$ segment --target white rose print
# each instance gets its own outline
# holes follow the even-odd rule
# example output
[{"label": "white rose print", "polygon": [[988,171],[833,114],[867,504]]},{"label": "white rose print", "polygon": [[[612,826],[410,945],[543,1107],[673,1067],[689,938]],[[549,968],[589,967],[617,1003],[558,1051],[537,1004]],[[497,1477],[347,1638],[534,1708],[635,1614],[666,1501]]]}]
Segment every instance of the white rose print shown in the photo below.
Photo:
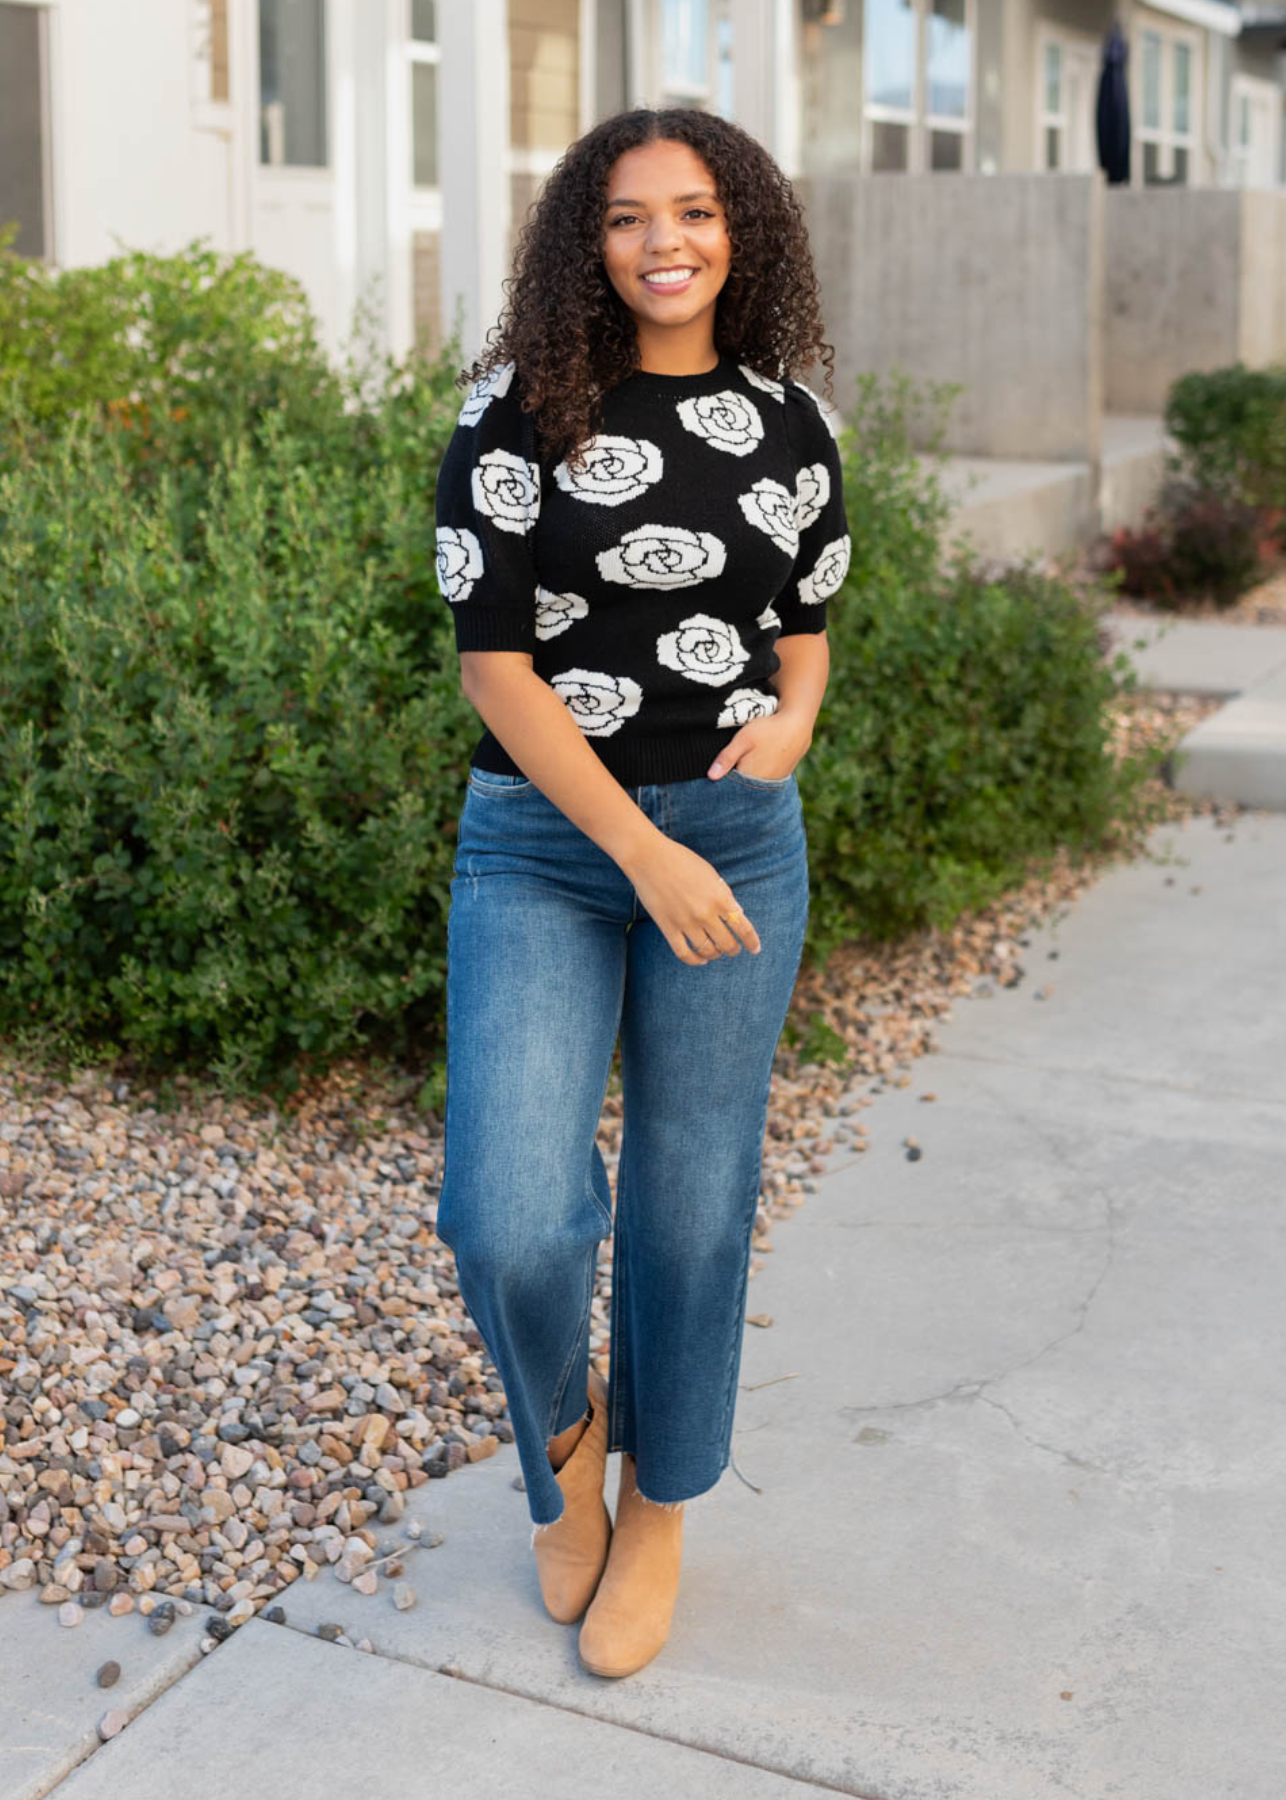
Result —
[{"label": "white rose print", "polygon": [[792,378],[792,385],[799,389],[813,404],[823,419],[832,437],[838,439],[838,428],[837,421],[833,418],[831,410],[825,407],[820,397],[806,384]]},{"label": "white rose print", "polygon": [[770,602],[765,609],[757,618],[755,622],[760,629],[765,630],[780,628],[781,624],[781,619]]},{"label": "white rose print", "polygon": [[751,453],[764,436],[764,426],[758,410],[750,400],[731,388],[709,395],[691,396],[677,403],[676,409],[683,426],[717,448],[739,456]]},{"label": "white rose print", "polygon": [[738,365],[739,371],[751,385],[771,395],[784,405],[784,386],[781,381],[766,377],[746,365]]},{"label": "white rose print", "polygon": [[739,505],[747,520],[770,537],[777,546],[793,558],[798,552],[797,498],[781,483],[768,477],[757,480],[749,491],[739,496]]},{"label": "white rose print", "polygon": [[522,534],[528,531],[535,522],[539,508],[539,466],[507,451],[493,450],[482,454],[472,472],[472,493],[475,506],[480,514],[491,519],[498,528]]},{"label": "white rose print", "polygon": [[468,598],[476,581],[483,573],[484,564],[480,541],[469,529],[444,526],[436,531],[436,568],[440,591],[449,602],[457,603]]},{"label": "white rose print", "polygon": [[848,570],[851,553],[851,537],[847,534],[824,546],[811,572],[799,580],[798,588],[800,601],[806,603],[817,603],[825,600],[839,589]]},{"label": "white rose print", "polygon": [[516,368],[515,363],[511,361],[499,366],[480,378],[471,387],[459,413],[458,424],[472,426],[482,415],[491,399],[504,395],[509,390]]},{"label": "white rose print", "polygon": [[807,529],[821,514],[830,497],[830,474],[825,463],[820,462],[800,468],[796,478],[796,505],[795,522],[799,532]]},{"label": "white rose print", "polygon": [[577,498],[605,505],[616,505],[641,496],[649,486],[660,480],[663,472],[663,460],[659,448],[648,440],[608,434],[598,434],[589,440],[584,467],[572,470],[566,460],[559,463],[554,474],[560,488]]},{"label": "white rose print", "polygon": [[611,735],[636,714],[643,696],[641,686],[626,676],[574,668],[553,676],[550,683],[569,710],[584,735],[595,737]]},{"label": "white rose print", "polygon": [[663,634],[657,639],[657,658],[661,664],[694,680],[713,686],[722,686],[740,675],[748,659],[748,654],[735,628],[725,620],[699,613],[683,620],[677,629]]},{"label": "white rose print", "polygon": [[719,576],[726,563],[726,546],[710,532],[699,532],[675,526],[645,524],[624,535],[614,547],[596,554],[596,564],[603,579],[639,588],[668,589],[690,586]]},{"label": "white rose print", "polygon": [[717,728],[738,727],[757,717],[770,716],[777,710],[778,698],[776,694],[767,695],[754,688],[744,687],[735,690],[727,696],[716,723]]},{"label": "white rose print", "polygon": [[536,616],[535,631],[538,639],[549,639],[563,632],[576,620],[587,616],[589,609],[585,599],[575,594],[556,594],[538,586],[536,590]]}]

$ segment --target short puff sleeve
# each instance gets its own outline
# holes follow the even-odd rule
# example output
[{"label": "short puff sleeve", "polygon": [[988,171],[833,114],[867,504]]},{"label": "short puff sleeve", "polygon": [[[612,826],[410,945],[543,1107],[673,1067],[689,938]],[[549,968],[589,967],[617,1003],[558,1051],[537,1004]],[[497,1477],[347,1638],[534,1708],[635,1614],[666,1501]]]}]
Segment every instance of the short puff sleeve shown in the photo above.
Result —
[{"label": "short puff sleeve", "polygon": [[507,362],[480,378],[468,392],[438,472],[435,501],[436,572],[440,591],[453,610],[457,649],[535,651],[536,581],[534,563],[534,533],[540,507],[541,475],[536,453],[533,417],[521,409],[515,363]]},{"label": "short puff sleeve", "polygon": [[791,574],[772,605],[782,621],[778,635],[819,634],[825,630],[828,599],[841,587],[849,566],[852,545],[844,504],[843,469],[836,432],[818,396],[806,384],[790,378],[784,383],[787,435],[794,452],[796,469],[795,516],[799,536],[797,553]]}]

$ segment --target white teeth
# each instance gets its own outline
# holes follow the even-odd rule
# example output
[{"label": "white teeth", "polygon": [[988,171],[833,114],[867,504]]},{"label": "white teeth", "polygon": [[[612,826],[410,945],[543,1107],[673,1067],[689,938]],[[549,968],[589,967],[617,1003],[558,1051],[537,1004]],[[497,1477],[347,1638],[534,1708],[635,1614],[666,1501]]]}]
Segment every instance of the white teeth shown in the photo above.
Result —
[{"label": "white teeth", "polygon": [[696,271],[691,269],[661,274],[646,275],[642,278],[651,285],[672,285],[686,280]]}]

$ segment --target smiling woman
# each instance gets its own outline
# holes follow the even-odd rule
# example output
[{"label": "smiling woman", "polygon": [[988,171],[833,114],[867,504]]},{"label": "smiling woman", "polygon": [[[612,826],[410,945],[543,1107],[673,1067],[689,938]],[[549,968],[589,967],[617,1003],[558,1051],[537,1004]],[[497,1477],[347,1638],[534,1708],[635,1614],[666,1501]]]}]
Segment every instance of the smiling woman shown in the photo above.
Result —
[{"label": "smiling woman", "polygon": [[[580,1660],[594,1674],[620,1677],[644,1665],[665,1643],[678,1588],[684,1503],[712,1488],[730,1458],[745,1297],[772,1063],[802,955],[810,882],[796,765],[808,749],[827,677],[826,611],[849,566],[843,468],[829,413],[801,375],[834,354],[822,337],[808,240],[788,181],[755,139],[722,117],[683,108],[632,111],[605,121],[566,151],[525,224],[497,340],[461,378],[471,382],[439,473],[436,499],[439,588],[452,611],[464,689],[487,727],[473,752],[459,828],[448,927],[446,1166],[436,1231],[455,1250],[461,1291],[503,1378],[525,1481],[542,1596],[555,1620],[581,1618]],[[615,1200],[594,1137],[619,1031],[626,1121]],[[589,1364],[589,1304],[598,1242],[614,1230],[610,1369]],[[624,1453],[615,1523],[602,1500],[605,1456]]]}]

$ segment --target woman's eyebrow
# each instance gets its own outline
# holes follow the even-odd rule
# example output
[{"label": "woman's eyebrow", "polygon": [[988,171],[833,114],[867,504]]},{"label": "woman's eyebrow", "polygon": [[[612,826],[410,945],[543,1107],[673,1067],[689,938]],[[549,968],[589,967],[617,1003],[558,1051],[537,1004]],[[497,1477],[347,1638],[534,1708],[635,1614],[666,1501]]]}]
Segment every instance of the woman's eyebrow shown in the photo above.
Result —
[{"label": "woman's eyebrow", "polygon": [[[707,197],[713,199],[718,199],[712,190],[698,190],[690,193],[674,196],[675,203],[684,203],[698,198]],[[607,206],[626,205],[642,206],[646,203],[636,199],[618,196],[608,201]]]}]

